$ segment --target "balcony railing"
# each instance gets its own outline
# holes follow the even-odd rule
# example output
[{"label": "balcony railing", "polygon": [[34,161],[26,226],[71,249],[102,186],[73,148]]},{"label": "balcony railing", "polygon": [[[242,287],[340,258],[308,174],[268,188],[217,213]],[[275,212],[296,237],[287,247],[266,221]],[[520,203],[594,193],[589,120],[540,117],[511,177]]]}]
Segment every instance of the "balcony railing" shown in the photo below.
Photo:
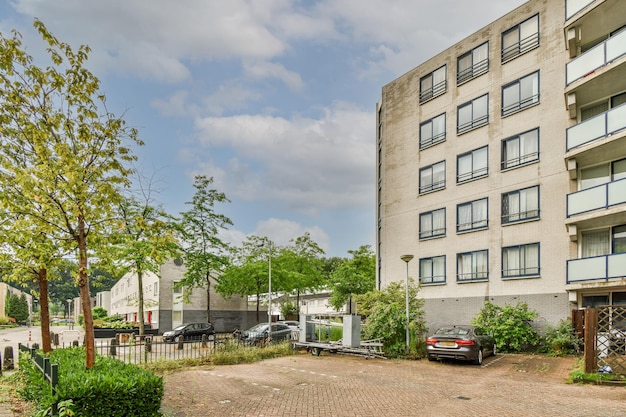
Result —
[{"label": "balcony railing", "polygon": [[567,129],[566,138],[566,142],[567,151],[598,139],[604,138],[621,130],[626,128],[626,104],[621,105],[578,124]]},{"label": "balcony railing", "polygon": [[566,0],[566,20],[570,19],[573,16],[593,2],[595,0]]},{"label": "balcony railing", "polygon": [[620,180],[611,182],[583,190],[572,193],[567,195],[567,217],[599,209],[605,209],[614,205],[626,203],[626,178]]},{"label": "balcony railing", "polygon": [[611,37],[602,43],[589,50],[573,60],[566,65],[566,76],[567,86],[575,81],[582,78],[618,58],[626,53],[626,30],[622,30],[621,32]]},{"label": "balcony railing", "polygon": [[566,282],[567,284],[585,281],[591,281],[600,280],[607,281],[612,278],[621,278],[626,276],[626,253],[618,253],[616,254],[604,255],[586,258],[567,260],[567,275]]}]

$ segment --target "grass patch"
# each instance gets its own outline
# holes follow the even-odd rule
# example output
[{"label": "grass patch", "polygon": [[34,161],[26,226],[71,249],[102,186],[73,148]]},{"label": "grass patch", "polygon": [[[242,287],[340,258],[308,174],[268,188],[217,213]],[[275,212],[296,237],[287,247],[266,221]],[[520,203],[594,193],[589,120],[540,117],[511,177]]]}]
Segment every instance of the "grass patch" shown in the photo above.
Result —
[{"label": "grass patch", "polygon": [[584,373],[584,358],[580,358],[576,363],[576,365],[572,371],[567,381],[569,383],[586,383],[601,384],[604,382],[622,382],[626,384],[626,376],[618,374],[610,373]]}]

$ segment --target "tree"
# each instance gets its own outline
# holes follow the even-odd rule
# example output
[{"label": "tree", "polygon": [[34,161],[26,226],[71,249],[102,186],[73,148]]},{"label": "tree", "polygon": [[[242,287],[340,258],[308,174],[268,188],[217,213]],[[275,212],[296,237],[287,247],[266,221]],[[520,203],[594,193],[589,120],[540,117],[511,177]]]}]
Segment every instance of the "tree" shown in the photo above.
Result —
[{"label": "tree", "polygon": [[352,296],[359,294],[363,294],[375,288],[375,255],[372,251],[370,245],[364,245],[356,250],[347,251],[352,255],[352,259],[346,259],[331,273],[330,280],[330,288],[332,292],[329,302],[336,310],[340,310],[347,302],[349,305],[349,313],[352,314]]},{"label": "tree", "polygon": [[180,249],[176,232],[175,221],[159,205],[155,205],[151,195],[151,188],[142,186],[138,197],[130,196],[122,200],[119,205],[119,227],[117,231],[117,243],[112,249],[104,248],[108,253],[113,255],[112,258],[126,270],[137,275],[138,282],[137,315],[139,319],[139,335],[145,334],[143,278],[147,271],[159,276],[161,266],[168,260],[178,257]]},{"label": "tree", "polygon": [[323,281],[321,256],[325,253],[311,237],[309,233],[305,233],[304,235],[290,241],[294,244],[283,249],[280,253],[276,263],[283,272],[284,270],[285,280],[283,290],[289,292],[296,291],[296,305],[300,306],[300,296],[301,292],[318,288],[322,285]]},{"label": "tree", "polygon": [[[20,188],[24,197],[24,215],[43,235],[56,237],[63,250],[71,250],[78,261],[77,280],[84,318],[86,356],[86,367],[91,368],[95,362],[94,332],[89,289],[89,252],[108,245],[108,233],[117,207],[122,198],[119,188],[129,185],[129,176],[132,170],[126,165],[136,159],[131,153],[130,146],[143,144],[137,139],[137,130],[127,128],[123,119],[117,117],[106,109],[104,94],[99,91],[99,81],[84,65],[91,49],[81,45],[76,52],[67,44],[56,39],[39,20],[35,20],[34,25],[48,46],[49,65],[38,68],[22,46],[21,35],[15,31],[11,38],[0,37],[0,134],[2,138],[0,169],[9,174],[5,180]],[[41,210],[27,210],[36,204]]]},{"label": "tree", "polygon": [[[242,244],[241,248],[234,249],[233,262],[225,269],[216,285],[216,291],[225,297],[230,297],[234,295],[239,295],[243,297],[256,296],[256,321],[260,323],[260,294],[268,292],[269,286],[269,263],[267,257],[272,255],[274,245],[269,239],[256,236],[250,236]],[[276,271],[272,268],[272,281]],[[280,278],[280,274],[276,277]]]},{"label": "tree", "polygon": [[229,218],[222,214],[216,213],[214,209],[216,203],[229,202],[225,194],[210,187],[214,179],[201,175],[195,177],[194,182],[195,193],[191,201],[185,204],[192,206],[189,210],[181,213],[181,220],[180,225],[184,243],[184,261],[186,268],[183,279],[178,284],[186,289],[184,295],[187,299],[192,288],[206,288],[207,321],[211,323],[211,281],[215,280],[229,262],[227,254],[228,245],[219,238],[219,233],[233,223]]},{"label": "tree", "polygon": [[[365,315],[364,338],[373,339],[379,338],[383,339],[384,350],[390,355],[394,356],[406,353],[406,326],[407,322],[406,311],[406,296],[404,283],[392,282],[382,290],[375,290],[355,296],[359,314]],[[420,287],[411,279],[409,283],[409,322],[410,334],[418,336],[412,342],[419,340],[421,336],[425,334],[426,330],[423,308],[424,300],[417,297]],[[410,344],[415,347],[415,342]]]}]

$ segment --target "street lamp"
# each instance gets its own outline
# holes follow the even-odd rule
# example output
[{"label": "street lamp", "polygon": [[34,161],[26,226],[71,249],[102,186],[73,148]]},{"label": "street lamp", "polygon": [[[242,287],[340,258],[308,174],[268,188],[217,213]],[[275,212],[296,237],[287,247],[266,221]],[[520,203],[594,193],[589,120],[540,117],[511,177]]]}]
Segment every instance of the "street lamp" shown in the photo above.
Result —
[{"label": "street lamp", "polygon": [[[268,248],[268,295],[269,299],[268,306],[268,341],[271,340],[271,322],[272,314],[271,316],[272,294],[272,273],[271,264],[272,248],[272,244],[271,240],[267,240]],[[265,242],[257,246],[265,246],[266,242]]]},{"label": "street lamp", "polygon": [[405,283],[406,313],[406,345],[407,353],[410,349],[410,341],[409,320],[409,315],[410,317],[409,310],[409,276],[408,267],[409,263],[415,256],[411,254],[405,254],[400,257],[402,261],[406,262],[406,279]]},{"label": "street lamp", "polygon": [[[65,301],[67,301],[68,307],[68,319],[71,320],[71,304],[72,299],[69,298]],[[70,323],[71,322],[68,322],[68,326]]]}]

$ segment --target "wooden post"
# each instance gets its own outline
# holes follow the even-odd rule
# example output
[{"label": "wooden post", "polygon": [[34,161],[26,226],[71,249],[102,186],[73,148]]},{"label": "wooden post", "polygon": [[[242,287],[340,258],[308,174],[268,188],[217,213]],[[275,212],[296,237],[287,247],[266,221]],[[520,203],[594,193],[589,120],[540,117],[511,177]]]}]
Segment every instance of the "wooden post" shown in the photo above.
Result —
[{"label": "wooden post", "polygon": [[584,351],[585,373],[593,373],[597,372],[597,350],[596,352],[597,328],[598,323],[597,316],[597,309],[593,308],[587,308],[585,311],[584,336]]}]

